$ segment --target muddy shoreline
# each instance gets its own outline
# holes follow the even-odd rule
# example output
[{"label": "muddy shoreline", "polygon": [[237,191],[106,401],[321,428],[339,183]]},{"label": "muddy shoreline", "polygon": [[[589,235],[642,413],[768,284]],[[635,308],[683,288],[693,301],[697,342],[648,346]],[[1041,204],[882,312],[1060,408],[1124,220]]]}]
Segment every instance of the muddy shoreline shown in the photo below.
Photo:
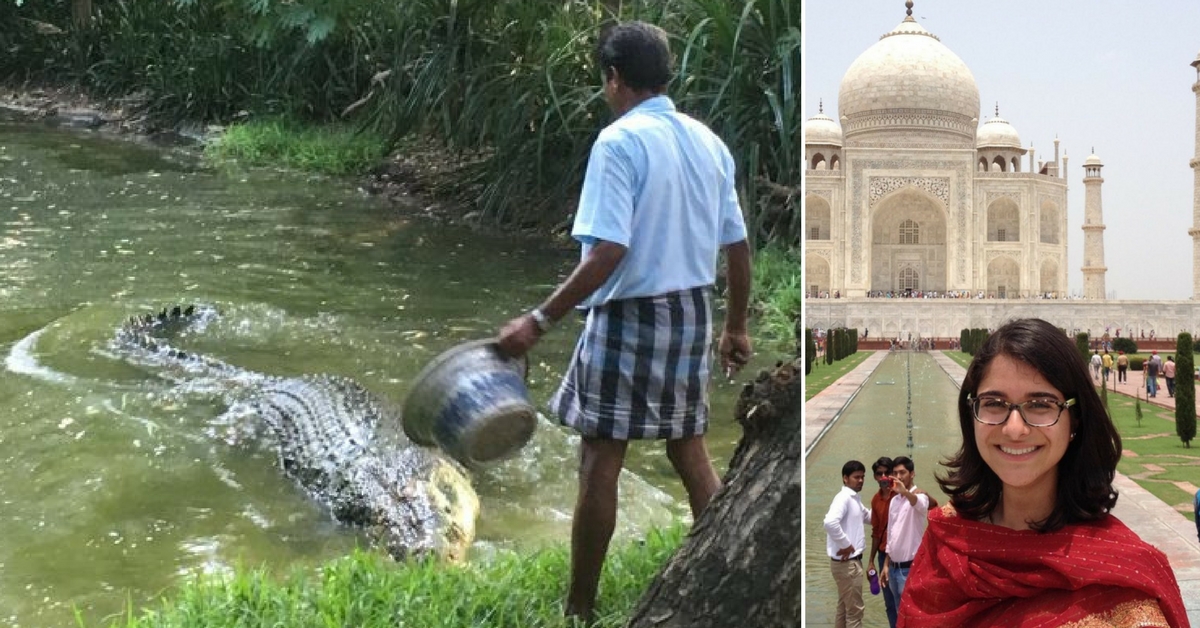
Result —
[{"label": "muddy shoreline", "polygon": [[[185,151],[199,158],[206,144],[220,137],[225,130],[225,125],[179,122],[169,126],[143,114],[147,97],[137,94],[115,99],[98,98],[72,87],[36,86],[0,86],[0,122],[38,124],[100,134],[128,141],[148,143],[160,148]],[[464,164],[432,141],[413,143],[403,152],[393,152],[369,174],[346,179],[348,186],[357,187],[368,195],[385,197],[395,209],[407,215],[415,214],[450,223],[479,227],[478,215],[461,198],[447,198],[430,192],[442,187]]]}]

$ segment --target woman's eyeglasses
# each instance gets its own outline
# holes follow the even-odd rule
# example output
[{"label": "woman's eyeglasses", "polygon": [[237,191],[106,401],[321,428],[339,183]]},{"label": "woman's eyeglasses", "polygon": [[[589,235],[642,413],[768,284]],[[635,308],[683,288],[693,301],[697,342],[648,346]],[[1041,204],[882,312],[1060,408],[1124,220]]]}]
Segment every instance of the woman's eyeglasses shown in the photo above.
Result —
[{"label": "woman's eyeglasses", "polygon": [[1025,423],[1033,427],[1050,427],[1057,423],[1063,410],[1075,405],[1076,399],[1061,401],[1051,398],[1034,398],[1021,403],[1010,403],[998,397],[968,397],[975,420],[986,425],[1000,425],[1006,422],[1013,409],[1016,409]]}]

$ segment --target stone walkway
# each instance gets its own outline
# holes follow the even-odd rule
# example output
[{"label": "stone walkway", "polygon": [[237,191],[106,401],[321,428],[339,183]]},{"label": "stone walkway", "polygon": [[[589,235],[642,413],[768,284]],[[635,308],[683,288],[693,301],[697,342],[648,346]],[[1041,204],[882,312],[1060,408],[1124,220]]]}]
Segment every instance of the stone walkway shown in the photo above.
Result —
[{"label": "stone walkway", "polygon": [[[1200,542],[1197,538],[1195,524],[1128,478],[1118,474],[1113,484],[1121,496],[1113,513],[1144,540],[1156,546],[1167,555],[1180,586],[1190,622],[1200,628]],[[805,449],[806,455],[821,437],[836,421],[886,355],[886,351],[879,351],[866,359],[863,363],[808,401],[805,407]],[[958,384],[965,375],[965,369],[940,351],[932,354],[941,368]],[[1127,382],[1117,390],[1132,395],[1135,389],[1142,385],[1141,372],[1129,373]],[[1148,401],[1166,407],[1174,408],[1174,399],[1166,397],[1165,385],[1160,388],[1160,394]]]}]

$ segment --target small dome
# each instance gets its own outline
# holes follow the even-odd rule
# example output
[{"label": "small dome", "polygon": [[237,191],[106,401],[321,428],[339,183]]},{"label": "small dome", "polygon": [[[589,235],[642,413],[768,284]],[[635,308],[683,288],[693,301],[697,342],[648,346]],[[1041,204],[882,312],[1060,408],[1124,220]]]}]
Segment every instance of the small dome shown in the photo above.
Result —
[{"label": "small dome", "polygon": [[899,128],[911,131],[919,129],[939,133],[952,133],[964,139],[974,139],[980,106],[979,91],[972,73],[965,63],[936,37],[924,28],[910,15],[898,26],[861,54],[848,69],[840,84],[839,107],[845,135],[849,138],[858,133],[892,132]]},{"label": "small dome", "polygon": [[1101,166],[1103,165],[1100,158],[1094,153],[1085,159],[1083,164],[1085,167],[1092,166]]},{"label": "small dome", "polygon": [[976,148],[1012,148],[1021,149],[1022,145],[1016,129],[1007,121],[997,115],[981,125],[977,133]]},{"label": "small dome", "polygon": [[842,131],[840,125],[830,117],[824,114],[823,107],[821,112],[807,120],[804,126],[804,141],[806,145],[823,145],[842,146]]}]

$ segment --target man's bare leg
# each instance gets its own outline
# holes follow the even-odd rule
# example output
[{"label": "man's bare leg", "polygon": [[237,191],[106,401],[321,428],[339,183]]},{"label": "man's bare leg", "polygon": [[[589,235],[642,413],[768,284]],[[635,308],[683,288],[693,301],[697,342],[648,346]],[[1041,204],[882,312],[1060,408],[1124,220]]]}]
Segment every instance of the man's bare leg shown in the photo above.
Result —
[{"label": "man's bare leg", "polygon": [[700,513],[707,505],[713,496],[721,487],[721,482],[711,462],[702,436],[694,436],[675,440],[669,440],[666,445],[668,458],[679,475],[688,494],[693,519],[698,518]]},{"label": "man's bare leg", "polygon": [[617,506],[617,484],[628,442],[586,437],[582,441],[579,477],[579,492],[572,525],[571,578],[565,612],[566,616],[577,616],[587,621],[592,621],[601,571],[615,526]]}]

